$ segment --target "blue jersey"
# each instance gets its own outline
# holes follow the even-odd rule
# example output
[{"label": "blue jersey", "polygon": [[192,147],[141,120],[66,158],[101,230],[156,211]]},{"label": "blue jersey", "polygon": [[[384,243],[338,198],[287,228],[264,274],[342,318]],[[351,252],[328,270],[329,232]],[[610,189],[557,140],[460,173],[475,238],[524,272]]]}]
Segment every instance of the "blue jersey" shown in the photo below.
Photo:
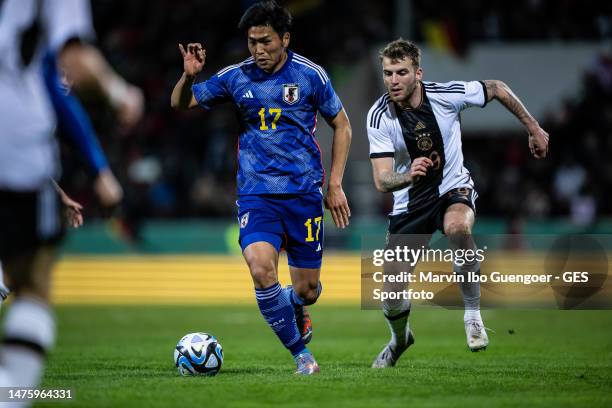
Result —
[{"label": "blue jersey", "polygon": [[342,108],[340,100],[333,89],[329,78],[323,69],[304,57],[289,51],[287,60],[279,71],[269,74],[257,67],[252,57],[241,63],[224,68],[208,80],[194,85],[193,94],[199,105],[206,109],[223,102],[232,101],[239,109],[243,130],[239,140],[237,184],[239,195],[308,193],[316,191],[322,186],[324,177],[320,148],[315,138],[317,111],[327,118],[334,118]]}]

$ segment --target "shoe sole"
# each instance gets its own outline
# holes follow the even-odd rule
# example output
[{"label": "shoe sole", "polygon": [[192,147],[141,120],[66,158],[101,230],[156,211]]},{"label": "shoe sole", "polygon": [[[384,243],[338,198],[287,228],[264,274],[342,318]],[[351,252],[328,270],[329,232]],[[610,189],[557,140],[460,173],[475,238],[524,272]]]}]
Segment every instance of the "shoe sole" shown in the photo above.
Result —
[{"label": "shoe sole", "polygon": [[294,374],[297,375],[302,375],[304,376],[318,374],[320,373],[320,369],[317,364],[316,369],[313,369],[313,371],[309,373],[305,373],[296,371]]},{"label": "shoe sole", "polygon": [[468,349],[472,352],[474,352],[485,351],[487,349],[488,345],[484,345],[486,346],[475,348],[470,348],[468,345]]}]

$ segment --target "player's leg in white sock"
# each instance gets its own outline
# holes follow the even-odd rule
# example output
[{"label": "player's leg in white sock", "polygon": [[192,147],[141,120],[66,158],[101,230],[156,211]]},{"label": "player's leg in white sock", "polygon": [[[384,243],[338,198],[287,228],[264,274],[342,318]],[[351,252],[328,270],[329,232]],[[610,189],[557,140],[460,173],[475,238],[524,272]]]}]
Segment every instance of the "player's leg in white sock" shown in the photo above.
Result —
[{"label": "player's leg in white sock", "polygon": [[468,277],[471,272],[480,276],[480,263],[474,259],[472,262],[467,262],[460,265],[455,263],[453,269],[456,274],[464,277],[464,281],[458,283],[463,300],[465,309],[464,316],[464,321],[476,320],[481,321],[480,308],[480,282],[469,282]]},{"label": "player's leg in white sock", "polygon": [[[409,328],[408,319],[410,312],[410,301],[406,299],[393,300],[388,298],[383,302],[383,312],[391,333],[391,338],[388,344],[382,350],[375,359],[372,365],[373,368],[384,368],[394,366],[405,350],[415,341]],[[401,292],[406,288],[406,284],[385,282],[383,289],[384,293],[397,292]]]},{"label": "player's leg in white sock", "polygon": [[[460,251],[467,255],[462,259],[455,259],[454,270],[455,273],[464,276],[464,281],[459,283],[460,290],[463,298],[465,310],[464,319],[471,320],[480,320],[480,282],[470,282],[468,279],[468,273],[480,274],[480,263],[477,261],[475,253],[476,247],[472,234],[472,227],[474,223],[474,211],[468,205],[461,203],[454,203],[447,208],[444,217],[444,232],[449,240],[450,247],[456,254]],[[466,251],[473,251],[472,255],[468,256]]]},{"label": "player's leg in white sock", "polygon": [[448,209],[445,219],[445,233],[448,235],[451,247],[454,251],[463,250],[463,259],[455,258],[454,272],[465,278],[459,284],[465,307],[464,318],[464,324],[468,347],[473,351],[485,349],[488,345],[488,339],[480,313],[480,283],[471,281],[468,277],[469,274],[480,275],[480,264],[476,258],[476,246],[471,233],[471,228],[473,224],[473,211],[464,204],[453,204],[449,209],[455,208],[454,214],[450,215]]},{"label": "player's leg in white sock", "polygon": [[53,345],[55,338],[55,324],[53,315],[48,305],[36,299],[28,297],[16,297],[7,312],[3,327],[4,336],[2,347],[0,351],[0,360],[5,370],[11,374],[10,381],[10,386],[29,387],[35,387],[39,382],[42,375],[45,353]]},{"label": "player's leg in white sock", "polygon": [[[475,320],[481,321],[480,310],[480,282],[473,282],[468,279],[471,274],[480,275],[480,263],[475,256],[466,257],[462,259],[456,259],[453,268],[454,273],[463,277],[463,281],[458,283],[463,300],[465,310],[464,317],[464,321]],[[450,234],[449,239],[451,247],[454,251],[461,250],[465,251],[468,250],[475,252],[477,248],[471,234],[466,230],[462,230],[461,233]]]},{"label": "player's leg in white sock", "polygon": [[[391,333],[391,338],[389,342],[376,357],[372,365],[373,368],[384,368],[394,366],[403,353],[414,343],[414,337],[409,325],[409,318],[411,306],[410,300],[397,295],[407,289],[408,284],[401,279],[393,277],[403,273],[413,274],[415,267],[406,262],[389,262],[384,264],[384,275],[383,292],[386,296],[382,306],[385,318]],[[390,229],[387,245],[387,249],[403,248],[418,249],[427,246],[432,235],[428,234],[392,234]]]},{"label": "player's leg in white sock", "polygon": [[55,339],[55,323],[53,315],[48,304],[50,280],[49,276],[55,252],[53,247],[45,247],[27,254],[9,259],[4,263],[5,273],[9,276],[15,290],[15,300],[7,310],[3,326],[3,339],[0,348],[0,386],[21,387],[35,387],[39,384],[43,374],[46,353],[53,346]]},{"label": "player's leg in white sock", "polygon": [[391,305],[390,302],[384,301],[383,308],[385,319],[390,329],[391,335],[391,339],[389,345],[394,349],[405,346],[407,339],[407,334],[409,330],[409,325],[408,320],[410,312],[410,304],[408,300],[402,300],[401,303]]},{"label": "player's leg in white sock", "polygon": [[[389,346],[394,349],[401,349],[405,347],[408,341],[409,327],[409,317],[411,305],[409,299],[398,299],[394,296],[388,296],[383,302],[383,312],[391,333],[391,338]],[[383,287],[384,293],[399,293],[407,288],[407,284],[403,282],[389,282],[386,278]],[[387,264],[384,271],[386,276],[397,274],[403,269],[401,264]],[[415,268],[410,268],[407,272],[411,273]]]}]

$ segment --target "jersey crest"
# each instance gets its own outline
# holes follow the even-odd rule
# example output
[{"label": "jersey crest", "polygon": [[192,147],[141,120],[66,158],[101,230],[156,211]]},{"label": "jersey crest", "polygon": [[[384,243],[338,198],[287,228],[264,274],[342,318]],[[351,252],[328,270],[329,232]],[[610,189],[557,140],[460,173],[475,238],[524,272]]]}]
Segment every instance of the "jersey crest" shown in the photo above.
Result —
[{"label": "jersey crest", "polygon": [[[421,82],[422,96],[422,103],[416,108],[403,109],[390,100],[387,92],[370,107],[367,119],[368,137],[370,144],[370,158],[393,158],[394,171],[404,173],[409,171],[412,161],[419,157],[427,157],[433,162],[426,175],[413,184],[401,190],[394,191],[394,203],[392,215],[416,211],[428,206],[448,192],[462,190],[456,197],[467,197],[465,201],[472,201],[475,196],[474,185],[469,172],[464,165],[461,138],[461,120],[460,113],[466,108],[485,105],[487,97],[485,84],[479,81],[453,81],[446,83]],[[473,192],[465,195],[466,191]]]},{"label": "jersey crest", "polygon": [[250,212],[247,212],[241,217],[240,222],[240,228],[242,229],[246,227],[248,223],[249,219],[249,216]]},{"label": "jersey crest", "polygon": [[283,98],[284,102],[291,105],[297,103],[299,100],[300,94],[299,89],[299,85],[294,83],[295,84],[284,84],[283,87]]},{"label": "jersey crest", "polygon": [[225,102],[233,102],[238,109],[242,131],[239,139],[237,155],[238,162],[237,177],[238,195],[275,194],[302,194],[314,192],[323,184],[324,174],[320,150],[314,136],[318,111],[324,118],[334,118],[343,107],[323,69],[303,57],[289,51],[284,65],[272,75],[259,69],[252,58],[223,69],[206,81],[194,84],[192,88],[193,94],[201,107],[208,109]]}]

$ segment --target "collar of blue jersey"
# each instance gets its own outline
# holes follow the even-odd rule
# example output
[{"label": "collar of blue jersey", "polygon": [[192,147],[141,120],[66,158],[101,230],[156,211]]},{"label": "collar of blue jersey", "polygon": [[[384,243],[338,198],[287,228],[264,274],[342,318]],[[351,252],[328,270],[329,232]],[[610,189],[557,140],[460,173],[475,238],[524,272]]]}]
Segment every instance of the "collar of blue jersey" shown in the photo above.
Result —
[{"label": "collar of blue jersey", "polygon": [[281,69],[271,74],[268,73],[258,67],[255,63],[245,66],[245,71],[251,80],[256,81],[269,79],[281,75],[286,69],[292,60],[294,54],[291,50],[287,50],[287,59]]}]

